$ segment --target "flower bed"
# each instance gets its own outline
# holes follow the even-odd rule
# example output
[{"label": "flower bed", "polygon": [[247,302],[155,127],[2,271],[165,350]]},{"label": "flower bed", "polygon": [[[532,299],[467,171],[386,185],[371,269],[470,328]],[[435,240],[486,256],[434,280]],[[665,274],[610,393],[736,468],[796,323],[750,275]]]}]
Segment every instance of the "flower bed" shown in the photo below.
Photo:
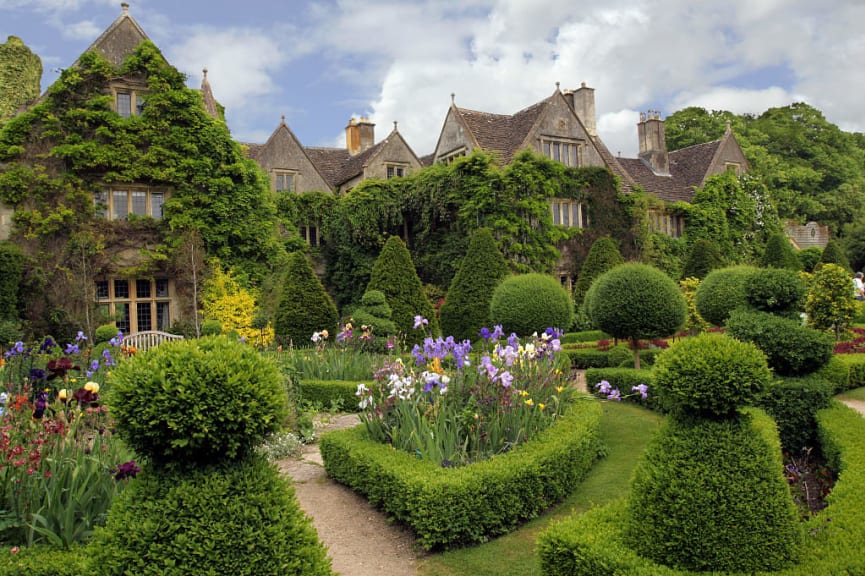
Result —
[{"label": "flower bed", "polygon": [[364,426],[328,433],[321,438],[320,445],[325,468],[333,479],[366,496],[372,504],[413,530],[420,545],[429,550],[479,543],[512,530],[521,522],[536,516],[545,509],[566,497],[584,477],[598,456],[601,407],[598,402],[578,400],[565,415],[533,440],[485,461],[458,468],[446,468],[372,440]]}]

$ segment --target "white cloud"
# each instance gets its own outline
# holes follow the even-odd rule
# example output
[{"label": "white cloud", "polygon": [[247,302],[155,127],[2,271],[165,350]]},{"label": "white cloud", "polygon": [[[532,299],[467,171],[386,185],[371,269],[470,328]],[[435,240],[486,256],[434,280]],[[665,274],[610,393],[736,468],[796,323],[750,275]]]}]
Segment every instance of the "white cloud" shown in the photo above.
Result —
[{"label": "white cloud", "polygon": [[62,35],[66,38],[81,40],[88,40],[92,41],[102,33],[103,29],[91,20],[85,20],[74,23],[64,24],[60,26]]},{"label": "white cloud", "polygon": [[699,93],[688,91],[684,91],[677,94],[673,101],[673,111],[692,106],[702,107],[707,110],[726,110],[738,114],[753,114],[758,115],[770,108],[785,106],[793,102],[809,101],[806,96],[792,93],[782,88],[773,86],[762,90],[752,90],[729,87],[715,87]]}]

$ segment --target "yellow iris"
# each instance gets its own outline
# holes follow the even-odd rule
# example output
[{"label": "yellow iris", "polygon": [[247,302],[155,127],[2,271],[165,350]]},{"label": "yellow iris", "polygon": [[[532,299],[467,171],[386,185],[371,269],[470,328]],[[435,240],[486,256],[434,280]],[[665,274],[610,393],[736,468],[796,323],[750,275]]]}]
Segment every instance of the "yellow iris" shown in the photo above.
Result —
[{"label": "yellow iris", "polygon": [[534,403],[532,399],[530,398],[525,401],[525,405],[530,406],[532,406]]}]

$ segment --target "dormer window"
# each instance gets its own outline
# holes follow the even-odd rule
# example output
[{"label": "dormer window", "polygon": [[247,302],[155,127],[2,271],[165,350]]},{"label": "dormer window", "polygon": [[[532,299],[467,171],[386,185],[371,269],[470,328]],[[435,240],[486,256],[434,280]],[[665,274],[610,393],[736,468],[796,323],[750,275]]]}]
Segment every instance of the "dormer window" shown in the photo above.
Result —
[{"label": "dormer window", "polygon": [[278,192],[292,192],[296,191],[296,187],[297,173],[293,171],[275,170],[274,173],[274,190]]},{"label": "dormer window", "polygon": [[464,145],[444,155],[439,158],[439,162],[446,165],[450,164],[459,158],[467,156],[467,149]]},{"label": "dormer window", "polygon": [[541,142],[542,153],[549,158],[555,161],[560,162],[570,167],[578,167],[582,165],[582,143],[575,141],[568,141],[560,139],[542,139]]},{"label": "dormer window", "polygon": [[386,175],[387,179],[398,177],[402,177],[408,174],[408,169],[407,165],[401,164],[386,164]]}]

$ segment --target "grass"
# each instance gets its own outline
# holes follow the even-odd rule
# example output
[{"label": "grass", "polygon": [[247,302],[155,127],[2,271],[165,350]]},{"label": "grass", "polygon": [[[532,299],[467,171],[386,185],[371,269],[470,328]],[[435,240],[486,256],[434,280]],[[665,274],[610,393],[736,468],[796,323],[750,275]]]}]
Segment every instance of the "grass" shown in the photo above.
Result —
[{"label": "grass", "polygon": [[848,390],[836,397],[840,400],[850,400],[865,401],[865,387],[861,387],[856,389]]},{"label": "grass", "polygon": [[550,521],[585,511],[592,507],[603,504],[626,493],[632,472],[649,439],[659,426],[662,417],[645,409],[630,404],[610,402],[605,405],[605,415],[602,421],[601,434],[608,448],[608,455],[594,466],[585,480],[567,500],[540,517],[527,523],[515,532],[481,545],[422,557],[418,562],[417,576],[540,576],[540,567],[534,551],[535,539]]}]

